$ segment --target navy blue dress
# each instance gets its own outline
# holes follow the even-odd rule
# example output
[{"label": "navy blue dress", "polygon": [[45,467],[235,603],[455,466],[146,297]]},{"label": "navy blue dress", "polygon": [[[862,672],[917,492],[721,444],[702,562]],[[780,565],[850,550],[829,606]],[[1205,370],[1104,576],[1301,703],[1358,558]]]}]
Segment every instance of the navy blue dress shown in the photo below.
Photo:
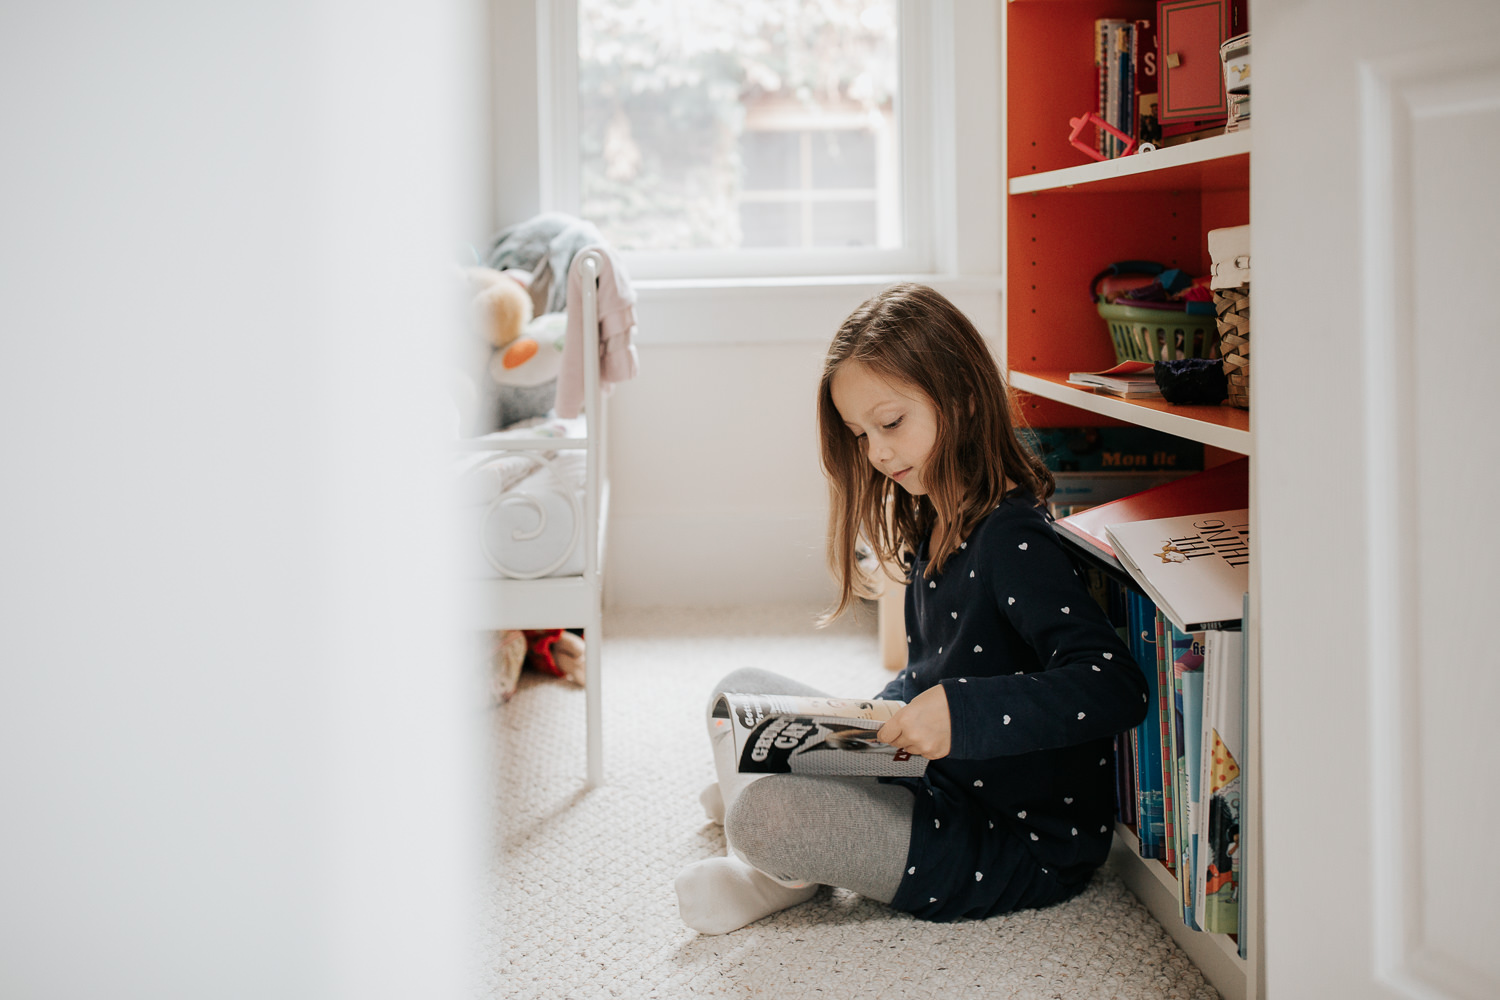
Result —
[{"label": "navy blue dress", "polygon": [[1140,724],[1147,712],[1145,679],[1054,534],[1044,509],[1027,493],[1013,490],[971,533],[932,580],[923,577],[929,558],[925,539],[917,551],[905,605],[909,664],[878,696],[908,701],[937,683],[944,686],[951,716],[952,750],[917,779],[881,779],[911,786],[916,798],[907,869],[891,906],[929,921],[975,918],[1058,902],[1080,892],[1108,854],[1115,813],[1112,736]]}]

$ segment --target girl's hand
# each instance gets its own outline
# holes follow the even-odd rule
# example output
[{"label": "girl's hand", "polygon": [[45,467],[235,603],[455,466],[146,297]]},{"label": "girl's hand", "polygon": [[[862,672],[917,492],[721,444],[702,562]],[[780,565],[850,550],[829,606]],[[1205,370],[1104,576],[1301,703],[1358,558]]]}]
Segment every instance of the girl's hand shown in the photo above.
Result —
[{"label": "girl's hand", "polygon": [[938,684],[921,693],[886,722],[877,733],[877,740],[912,754],[933,760],[947,756],[951,748],[951,720],[945,691],[942,685]]}]

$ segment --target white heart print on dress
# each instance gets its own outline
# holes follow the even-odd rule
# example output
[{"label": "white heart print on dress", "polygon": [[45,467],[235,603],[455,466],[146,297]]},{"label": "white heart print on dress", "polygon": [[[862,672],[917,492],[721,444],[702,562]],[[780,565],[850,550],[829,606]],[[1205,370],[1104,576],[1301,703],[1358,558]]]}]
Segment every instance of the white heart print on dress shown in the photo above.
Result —
[{"label": "white heart print on dress", "polygon": [[1023,542],[1018,545],[1019,549],[1024,551],[1028,549],[1028,543]]},{"label": "white heart print on dress", "polygon": [[1065,606],[1060,609],[1063,614],[1070,614],[1070,607]]}]

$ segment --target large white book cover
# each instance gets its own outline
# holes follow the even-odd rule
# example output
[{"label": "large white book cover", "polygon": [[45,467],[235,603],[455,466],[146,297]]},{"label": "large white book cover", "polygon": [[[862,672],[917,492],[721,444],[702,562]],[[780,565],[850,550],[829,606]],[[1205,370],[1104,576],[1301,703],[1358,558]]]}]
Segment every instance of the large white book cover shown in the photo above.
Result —
[{"label": "large white book cover", "polygon": [[1242,619],[1244,593],[1248,590],[1250,549],[1248,508],[1107,525],[1106,535],[1123,567],[1178,629],[1186,633],[1238,627]]}]

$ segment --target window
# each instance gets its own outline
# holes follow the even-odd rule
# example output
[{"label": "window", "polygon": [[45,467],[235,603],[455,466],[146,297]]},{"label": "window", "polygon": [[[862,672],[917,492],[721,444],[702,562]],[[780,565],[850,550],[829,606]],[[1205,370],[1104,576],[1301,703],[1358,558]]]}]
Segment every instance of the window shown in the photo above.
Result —
[{"label": "window", "polygon": [[594,221],[641,278],[866,273],[927,270],[930,264],[925,117],[911,112],[920,94],[929,3],[877,0],[556,0],[552,25],[552,154],[550,206]]}]

